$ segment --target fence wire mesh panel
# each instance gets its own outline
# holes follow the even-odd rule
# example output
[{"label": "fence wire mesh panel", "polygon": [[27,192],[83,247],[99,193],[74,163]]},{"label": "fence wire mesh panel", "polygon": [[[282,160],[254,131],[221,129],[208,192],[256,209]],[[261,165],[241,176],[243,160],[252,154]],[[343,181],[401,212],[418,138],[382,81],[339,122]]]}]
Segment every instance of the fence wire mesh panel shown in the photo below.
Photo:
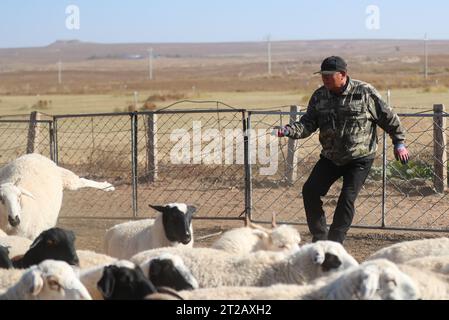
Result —
[{"label": "fence wire mesh panel", "polygon": [[138,114],[138,168],[137,172],[138,180],[137,195],[139,216],[153,216],[155,211],[147,206],[151,204],[164,204],[176,202],[182,202],[196,206],[198,210],[194,217],[202,218],[236,219],[245,211],[245,182],[243,136],[243,123],[244,115],[243,111],[225,110],[171,111],[167,110],[154,113]]},{"label": "fence wire mesh panel", "polygon": [[40,121],[36,123],[33,133],[30,132],[30,120],[10,120],[0,119],[0,141],[2,141],[0,148],[0,167],[23,155],[30,152],[39,153],[49,158],[51,149],[50,142],[50,132],[51,122],[47,121]]},{"label": "fence wire mesh panel", "polygon": [[56,143],[56,152],[58,165],[72,171],[80,177],[101,182],[106,181],[114,185],[116,191],[108,192],[91,188],[85,188],[75,191],[65,190],[60,217],[72,217],[77,216],[97,218],[120,218],[133,216],[132,195],[132,114],[121,115],[63,116],[55,117]]},{"label": "fence wire mesh panel", "polygon": [[[449,230],[449,197],[447,189],[447,173],[448,165],[446,160],[447,144],[447,126],[439,124],[432,115],[400,115],[402,123],[406,131],[407,145],[412,157],[410,162],[404,166],[393,159],[391,140],[388,143],[388,163],[386,169],[387,181],[386,196],[386,224],[391,227],[406,228],[413,228],[433,230]],[[441,167],[441,173],[437,174],[437,167]],[[438,156],[438,148],[443,153]],[[440,138],[434,135],[439,132]],[[440,117],[445,119],[446,115]]]},{"label": "fence wire mesh panel", "polygon": [[[60,217],[118,218],[153,217],[155,213],[148,205],[183,202],[197,206],[197,218],[238,219],[247,210],[255,221],[270,222],[272,213],[276,213],[278,222],[306,223],[301,190],[319,157],[321,150],[317,132],[306,139],[295,140],[279,138],[272,134],[275,128],[296,120],[303,114],[293,107],[290,112],[266,111],[252,111],[246,114],[245,110],[222,109],[200,110],[189,109],[134,113],[54,116],[51,121],[26,118],[0,118],[0,165],[4,165],[26,153],[36,152],[55,160],[59,165],[72,171],[81,177],[101,182],[108,181],[117,189],[113,192],[87,188],[75,191],[65,190]],[[447,116],[442,105],[436,105],[435,114],[401,114],[400,118],[406,132],[406,143],[412,157],[406,166],[394,159],[392,141],[387,136],[383,145],[383,131],[378,129],[378,148],[377,155],[366,182],[357,199],[353,226],[449,231],[449,221]],[[322,199],[327,221],[331,223],[342,184],[341,178]],[[245,126],[249,141],[245,144]]]},{"label": "fence wire mesh panel", "polygon": [[[292,116],[298,118],[304,113],[298,112],[250,112],[251,132],[250,145],[252,172],[252,218],[257,221],[270,222],[272,213],[276,213],[277,220],[281,222],[296,223],[306,223],[306,219],[302,196],[302,187],[319,158],[321,147],[316,133],[306,139],[294,140],[286,138],[278,138],[273,135],[273,130],[278,126],[282,126],[289,123]],[[360,193],[356,205],[356,213],[354,219],[354,225],[365,226],[381,226],[382,175],[379,176],[376,169],[376,174],[371,173]],[[329,225],[332,219],[342,184],[341,178],[331,188],[323,200],[323,206]],[[382,170],[382,158],[381,153],[375,160],[375,165]],[[380,152],[383,146],[379,145]]]}]

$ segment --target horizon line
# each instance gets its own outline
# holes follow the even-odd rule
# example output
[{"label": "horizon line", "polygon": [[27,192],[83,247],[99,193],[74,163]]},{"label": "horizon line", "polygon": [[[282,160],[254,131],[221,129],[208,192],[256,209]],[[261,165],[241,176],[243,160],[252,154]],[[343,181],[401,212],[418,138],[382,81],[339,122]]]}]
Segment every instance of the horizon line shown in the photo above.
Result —
[{"label": "horizon line", "polygon": [[[196,45],[201,44],[205,45],[210,44],[234,44],[257,43],[265,43],[269,40],[251,40],[229,41],[210,41],[186,42],[182,41],[176,42],[171,41],[163,42],[143,42],[139,41],[133,42],[113,42],[91,41],[86,41],[78,39],[59,39],[45,45],[8,47],[4,47],[0,45],[0,49],[24,49],[43,48],[48,47],[59,42],[75,42],[89,44],[95,44],[106,45],[110,44],[117,45],[127,45],[132,44],[137,45],[141,44],[154,45],[166,45],[171,44],[190,45],[188,44]],[[422,39],[418,38],[338,38],[330,39],[332,38],[312,39],[288,39],[270,40],[271,43],[290,42],[303,42],[334,41],[338,42],[341,41],[426,41],[431,42],[444,41],[449,41],[449,39],[444,38],[424,39],[424,36]]]}]

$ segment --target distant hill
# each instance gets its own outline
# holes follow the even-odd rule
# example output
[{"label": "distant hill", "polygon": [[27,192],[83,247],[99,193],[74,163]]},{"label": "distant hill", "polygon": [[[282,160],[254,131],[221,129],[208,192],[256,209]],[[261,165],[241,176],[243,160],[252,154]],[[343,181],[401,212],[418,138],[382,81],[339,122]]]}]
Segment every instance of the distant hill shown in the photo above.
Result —
[{"label": "distant hill", "polygon": [[[0,63],[53,63],[61,58],[66,62],[78,62],[90,59],[111,58],[122,59],[128,57],[148,57],[148,49],[153,48],[156,57],[182,58],[232,57],[247,56],[261,56],[266,55],[266,42],[198,43],[133,43],[113,44],[93,43],[76,40],[59,40],[44,47],[22,48],[0,49]],[[272,42],[273,55],[281,56],[286,58],[305,59],[320,57],[326,52],[331,52],[345,56],[353,56],[381,57],[391,55],[397,56],[418,55],[423,55],[424,45],[422,40],[313,40],[311,41],[282,41]],[[449,53],[449,41],[438,41],[428,41],[429,55],[443,55]]]}]

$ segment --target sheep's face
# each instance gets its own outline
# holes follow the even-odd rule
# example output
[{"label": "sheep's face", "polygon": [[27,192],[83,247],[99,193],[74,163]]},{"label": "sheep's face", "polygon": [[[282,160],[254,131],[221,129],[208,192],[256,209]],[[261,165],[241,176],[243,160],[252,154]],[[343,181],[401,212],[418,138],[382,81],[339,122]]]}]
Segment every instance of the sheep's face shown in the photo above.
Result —
[{"label": "sheep's face", "polygon": [[87,290],[78,278],[72,267],[71,267],[66,263],[61,261],[47,260],[38,265],[33,267],[23,275],[23,285],[24,285],[28,295],[27,299],[38,300],[92,300],[92,299]]},{"label": "sheep's face", "polygon": [[294,250],[299,248],[299,244],[301,240],[299,233],[294,227],[286,225],[280,225],[272,230],[271,235],[272,242],[270,250],[277,251],[290,250]]},{"label": "sheep's face", "polygon": [[0,201],[6,208],[8,215],[8,220],[9,224],[13,227],[17,227],[20,223],[22,208],[22,195],[25,195],[34,198],[31,193],[22,188],[15,185],[11,183],[7,183],[0,185]]},{"label": "sheep's face", "polygon": [[31,245],[30,248],[23,257],[23,267],[25,268],[31,265],[39,263],[47,259],[60,260],[72,265],[78,265],[79,261],[74,244],[76,239],[75,235],[72,231],[59,228],[52,228],[42,232],[34,241]]},{"label": "sheep's face", "polygon": [[20,222],[21,207],[20,198],[20,192],[16,186],[12,184],[8,183],[9,184],[4,184],[0,186],[0,201],[5,207],[8,214],[8,221],[12,227],[16,227]]},{"label": "sheep's face", "polygon": [[136,266],[132,269],[125,267],[120,267],[115,265],[105,266],[101,279],[97,282],[97,288],[102,293],[104,300],[138,300],[143,299],[146,295],[157,292],[157,291],[151,282],[147,279],[145,277],[140,267]]},{"label": "sheep's face", "polygon": [[189,270],[185,265],[180,257],[168,254],[162,255],[149,261],[149,268],[148,277],[153,284],[158,287],[168,287],[177,291],[186,290],[192,290],[198,288],[198,284],[197,282]]},{"label": "sheep's face", "polygon": [[165,206],[150,206],[154,209],[162,213],[162,218],[165,234],[168,240],[172,242],[179,242],[185,245],[189,243],[192,239],[192,231],[191,224],[194,212],[196,211],[196,208],[192,206],[188,206],[184,204],[178,204],[169,204]]},{"label": "sheep's face", "polygon": [[420,293],[418,288],[411,278],[399,270],[395,264],[385,259],[380,259],[369,261],[362,264],[358,267],[350,268],[342,273],[330,284],[326,298],[334,300],[400,300],[414,300],[420,298]]},{"label": "sheep's face", "polygon": [[414,300],[418,299],[420,295],[418,287],[410,277],[399,270],[395,264],[385,259],[380,259],[367,262],[361,265],[362,271],[360,278],[361,285],[359,286],[360,290],[359,295],[360,299],[397,300]]}]

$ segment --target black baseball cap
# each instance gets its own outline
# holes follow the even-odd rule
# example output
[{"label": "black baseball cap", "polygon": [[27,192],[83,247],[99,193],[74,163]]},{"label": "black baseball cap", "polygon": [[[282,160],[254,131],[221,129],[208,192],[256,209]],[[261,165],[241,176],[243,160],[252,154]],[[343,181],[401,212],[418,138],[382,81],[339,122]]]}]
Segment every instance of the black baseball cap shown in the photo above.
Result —
[{"label": "black baseball cap", "polygon": [[336,72],[342,71],[346,72],[347,70],[347,65],[343,58],[342,58],[338,56],[332,56],[325,59],[324,60],[321,65],[321,70],[317,72],[313,73],[315,74],[319,74],[317,73],[324,74],[332,74]]}]

